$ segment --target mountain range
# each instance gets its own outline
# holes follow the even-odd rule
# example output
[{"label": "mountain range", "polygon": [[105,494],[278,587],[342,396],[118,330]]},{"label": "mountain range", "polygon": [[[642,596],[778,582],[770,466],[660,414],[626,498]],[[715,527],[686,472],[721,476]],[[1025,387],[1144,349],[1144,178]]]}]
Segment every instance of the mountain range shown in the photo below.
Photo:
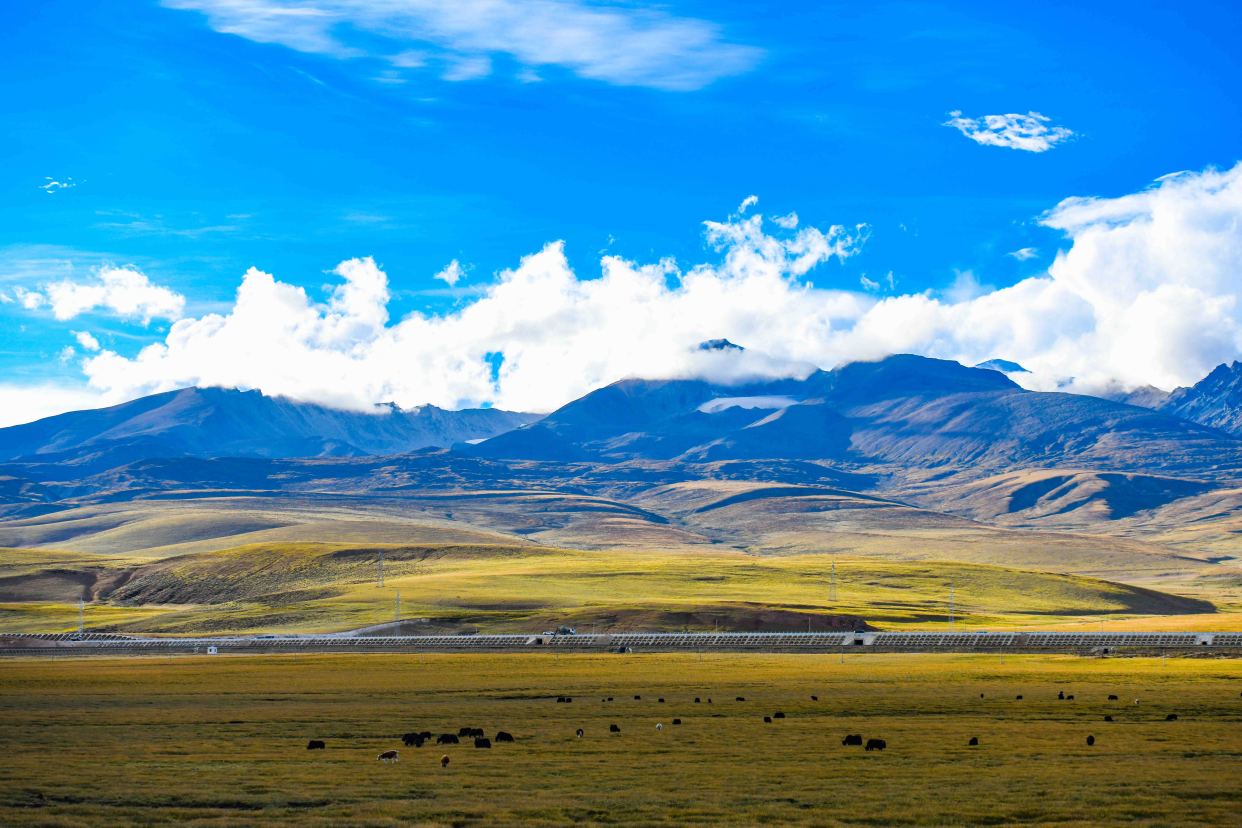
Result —
[{"label": "mountain range", "polygon": [[[337,543],[365,551],[377,543],[482,544],[493,550],[543,545],[580,550],[637,550],[690,554],[826,554],[893,561],[908,569],[935,560],[1085,576],[1213,599],[1236,591],[1242,518],[1242,436],[1237,435],[1240,365],[1222,366],[1195,386],[1174,392],[1151,408],[1091,396],[1025,391],[1003,369],[900,354],[791,378],[730,383],[693,379],[625,379],[597,389],[543,416],[502,411],[382,408],[376,413],[348,412],[247,391],[191,387],[103,409],[69,413],[0,431],[0,577],[18,578],[35,604],[52,594],[29,584],[79,584],[56,568],[65,553],[151,560],[206,555],[203,566],[226,566],[234,552],[257,548],[294,556],[303,544]],[[709,346],[727,355],[739,348],[723,341]],[[267,567],[266,551],[253,564]]]},{"label": "mountain range", "polygon": [[340,410],[249,391],[215,388],[185,388],[142,398],[107,408],[67,413],[0,430],[0,460],[23,458],[45,461],[80,461],[87,457],[98,463],[162,457],[308,457],[400,454],[428,447],[444,447],[488,438],[534,420],[537,416],[492,409],[445,410],[429,405],[406,411],[390,404],[370,413]]}]

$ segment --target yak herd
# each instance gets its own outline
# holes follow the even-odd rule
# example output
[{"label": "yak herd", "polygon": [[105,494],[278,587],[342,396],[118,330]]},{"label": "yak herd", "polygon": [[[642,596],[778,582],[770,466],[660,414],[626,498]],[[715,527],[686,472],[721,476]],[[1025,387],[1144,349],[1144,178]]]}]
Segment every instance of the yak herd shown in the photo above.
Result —
[{"label": "yak herd", "polygon": [[[466,726],[459,728],[456,733],[448,732],[435,735],[431,731],[409,732],[402,735],[401,740],[406,747],[420,748],[425,744],[432,741],[437,745],[460,745],[463,739],[472,740],[475,749],[491,749],[494,743],[512,743],[516,740],[510,732],[499,730],[490,740],[482,728]],[[870,736],[864,741],[862,734],[847,734],[841,741],[842,746],[861,746],[866,751],[884,751],[887,747],[887,740]],[[384,762],[399,762],[398,751],[389,749],[379,754],[378,760]],[[306,750],[326,750],[325,740],[310,739],[306,745]],[[767,724],[787,717],[783,711],[777,711],[763,717],[763,722]],[[1059,701],[1074,701],[1075,695],[1059,691],[1057,697]],[[622,732],[618,724],[612,722],[609,726],[609,734],[618,735]],[[556,703],[573,703],[573,697],[564,695],[556,697]],[[973,747],[980,746],[978,736],[971,736],[966,745]],[[580,727],[575,730],[575,737],[582,740],[587,732]],[[447,768],[450,763],[450,757],[444,754],[440,760],[442,767]],[[1178,713],[1168,713],[1164,721],[1178,721]],[[1085,743],[1092,747],[1096,741],[1095,735],[1088,735]],[[682,724],[682,718],[672,718],[671,724],[677,726]],[[1108,701],[1118,701],[1119,697],[1114,694],[1108,694]],[[1104,722],[1114,722],[1113,715],[1104,715]],[[663,723],[657,723],[654,728],[660,733],[664,728]],[[604,703],[614,702],[614,698],[610,696],[600,700]],[[736,696],[735,702],[746,702],[745,696]],[[702,697],[694,697],[694,704],[703,703]],[[818,701],[818,695],[810,695],[811,701]],[[634,700],[641,700],[642,696],[636,693]],[[666,699],[659,697],[656,703],[663,703]],[[1024,697],[1020,693],[1015,699],[1021,701]],[[712,705],[712,700],[709,696],[705,702]],[[1136,698],[1134,704],[1140,703]]]}]

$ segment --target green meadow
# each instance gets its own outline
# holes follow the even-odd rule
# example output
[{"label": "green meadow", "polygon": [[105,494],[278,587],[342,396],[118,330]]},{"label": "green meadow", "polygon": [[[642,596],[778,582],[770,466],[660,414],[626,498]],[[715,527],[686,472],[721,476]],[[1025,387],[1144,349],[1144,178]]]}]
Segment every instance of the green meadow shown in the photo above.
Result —
[{"label": "green meadow", "polygon": [[[1242,796],[1242,661],[1222,659],[1090,659],[1055,656],[889,655],[812,656],[708,654],[565,656],[513,655],[199,657],[4,661],[0,675],[0,823],[31,825],[459,825],[748,825],[761,824],[862,825],[941,824],[1174,825],[1235,823]],[[398,737],[408,731],[456,732],[463,725],[514,734],[514,744],[404,747]],[[841,746],[851,732],[888,742],[883,753]],[[398,749],[398,764],[376,762],[379,751]],[[325,751],[306,751],[311,738],[325,740]],[[787,718],[762,721],[778,710]]]}]

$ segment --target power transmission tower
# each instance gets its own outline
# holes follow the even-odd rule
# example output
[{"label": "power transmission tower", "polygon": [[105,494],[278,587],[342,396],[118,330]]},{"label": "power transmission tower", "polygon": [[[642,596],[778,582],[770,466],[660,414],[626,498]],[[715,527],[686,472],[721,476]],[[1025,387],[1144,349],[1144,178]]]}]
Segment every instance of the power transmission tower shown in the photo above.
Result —
[{"label": "power transmission tower", "polygon": [[955,600],[954,587],[950,581],[949,588],[949,617],[951,628],[955,625]]},{"label": "power transmission tower", "polygon": [[831,566],[829,593],[829,600],[830,604],[834,605],[838,602],[837,581],[837,575],[835,561],[833,559]]},{"label": "power transmission tower", "polygon": [[401,615],[401,594],[399,589],[396,593],[395,606],[395,614],[394,621],[400,621]]},{"label": "power transmission tower", "polygon": [[78,633],[81,634],[84,632],[84,597],[79,597],[79,614]]}]

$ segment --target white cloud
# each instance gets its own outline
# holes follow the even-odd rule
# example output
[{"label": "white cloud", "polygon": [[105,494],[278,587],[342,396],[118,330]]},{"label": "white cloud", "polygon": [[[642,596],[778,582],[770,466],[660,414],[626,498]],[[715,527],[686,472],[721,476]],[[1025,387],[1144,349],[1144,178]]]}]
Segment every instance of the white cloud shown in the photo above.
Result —
[{"label": "white cloud", "polygon": [[82,331],[72,332],[80,347],[87,351],[95,352],[100,350],[101,346],[97,339],[90,332]]},{"label": "white cloud", "polygon": [[748,71],[762,57],[759,48],[725,42],[717,25],[703,20],[675,16],[661,9],[583,0],[162,0],[166,7],[201,11],[216,31],[345,60],[366,57],[385,60],[394,68],[414,69],[431,64],[440,65],[445,79],[464,80],[488,75],[492,56],[504,56],[519,63],[523,72],[544,67],[561,67],[582,77],[610,83],[670,90],[696,90],[717,79]]},{"label": "white cloud", "polygon": [[68,411],[99,407],[104,404],[99,392],[86,389],[72,388],[53,384],[23,385],[0,383],[0,428],[29,422]]},{"label": "white cloud", "polygon": [[[861,300],[844,291],[815,291],[796,280],[817,264],[853,254],[860,234],[858,230],[806,228],[778,239],[764,233],[760,214],[746,218],[706,225],[707,242],[723,253],[723,263],[679,272],[671,261],[639,266],[614,256],[603,256],[601,278],[579,279],[571,272],[559,241],[526,258],[461,310],[439,316],[415,313],[390,326],[386,322],[387,278],[371,259],[348,260],[336,270],[344,281],[327,304],[315,304],[303,290],[252,268],[244,277],[231,312],[176,321],[165,339],[129,359],[106,349],[84,362],[91,384],[118,399],[192,384],[239,386],[361,410],[387,399],[409,406],[430,402],[446,406],[491,402],[509,408],[546,409],[627,374],[667,376],[707,373],[718,377],[788,371],[814,330],[858,314]],[[739,356],[695,351],[697,343],[722,334],[764,346]],[[485,356],[493,352],[505,354],[495,383]]]},{"label": "white cloud", "polygon": [[45,177],[45,183],[38,186],[46,193],[50,195],[54,194],[59,191],[72,188],[76,186],[76,182],[71,178],[67,178],[62,181],[49,177]]},{"label": "white cloud", "polygon": [[1039,251],[1033,247],[1024,247],[1006,254],[1019,261],[1027,261],[1038,257]]},{"label": "white cloud", "polygon": [[860,277],[860,284],[864,290],[871,292],[878,292],[881,287],[880,283],[867,277],[865,274]]},{"label": "white cloud", "polygon": [[747,195],[739,205],[737,209],[737,214],[743,214],[750,208],[756,205],[759,200],[758,195]]},{"label": "white cloud", "polygon": [[123,267],[103,266],[98,269],[93,280],[86,282],[75,282],[67,279],[43,285],[41,292],[15,288],[15,294],[27,309],[35,310],[46,304],[50,306],[56,319],[64,321],[92,311],[108,312],[122,317],[141,319],[145,325],[155,318],[174,320],[180,317],[184,309],[185,301],[183,296],[165,287],[153,284],[145,274],[130,266]]},{"label": "white cloud", "polygon": [[799,215],[795,212],[791,212],[785,215],[772,217],[772,221],[779,227],[790,230],[797,227],[799,222]]},{"label": "white cloud", "polygon": [[[888,296],[808,285],[802,278],[819,264],[852,256],[866,236],[866,228],[774,228],[758,213],[705,224],[707,241],[720,260],[683,269],[669,259],[643,265],[605,254],[596,278],[581,278],[571,270],[559,242],[525,258],[461,307],[441,315],[415,313],[393,323],[387,319],[387,277],[371,259],[348,260],[336,268],[342,282],[325,303],[316,303],[302,290],[255,269],[246,273],[231,311],[177,321],[164,340],[127,359],[106,349],[82,361],[91,384],[114,400],[191,384],[237,386],[358,409],[391,399],[406,407],[429,402],[445,406],[492,404],[515,409],[546,410],[623,376],[707,376],[720,380],[792,373],[908,351],[974,364],[999,356],[1031,369],[1020,381],[1034,388],[1156,385],[1165,388],[1197,381],[1216,364],[1242,355],[1242,169],[1241,164],[1229,171],[1182,174],[1123,198],[1067,198],[1040,219],[1066,235],[1068,244],[1046,273],[994,290],[968,272],[943,291]],[[697,351],[698,342],[723,337],[746,346],[747,351]],[[486,355],[505,355],[494,381]]]},{"label": "white cloud", "polygon": [[1002,147],[1038,153],[1044,152],[1065,141],[1075,134],[1068,128],[1050,125],[1051,119],[1035,111],[1024,114],[985,115],[979,118],[964,117],[960,111],[954,110],[944,125],[958,129],[962,134],[981,145]]},{"label": "white cloud", "polygon": [[461,278],[465,275],[465,271],[457,259],[453,259],[447,266],[432,277],[444,282],[451,287],[454,287]]}]

